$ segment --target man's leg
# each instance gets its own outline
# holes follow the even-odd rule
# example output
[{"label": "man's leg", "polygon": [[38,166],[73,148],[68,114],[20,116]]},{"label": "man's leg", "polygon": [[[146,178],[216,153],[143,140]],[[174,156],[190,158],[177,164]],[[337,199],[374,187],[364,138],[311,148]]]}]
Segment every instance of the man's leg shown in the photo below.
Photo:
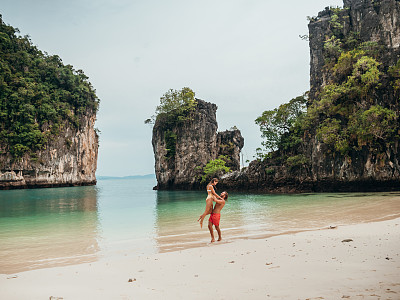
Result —
[{"label": "man's leg", "polygon": [[211,235],[212,240],[211,238],[211,242],[215,242],[215,240],[213,230],[213,225],[209,219],[208,227]]},{"label": "man's leg", "polygon": [[215,226],[216,229],[218,233],[218,241],[221,241],[222,239],[220,228],[219,226]]}]

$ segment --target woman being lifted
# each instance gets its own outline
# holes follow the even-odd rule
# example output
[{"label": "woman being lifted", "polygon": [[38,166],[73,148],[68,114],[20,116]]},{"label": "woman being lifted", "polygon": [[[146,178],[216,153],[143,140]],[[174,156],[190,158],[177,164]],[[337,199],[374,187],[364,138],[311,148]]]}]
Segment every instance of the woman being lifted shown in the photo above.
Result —
[{"label": "woman being lifted", "polygon": [[207,186],[207,191],[208,195],[206,199],[206,207],[204,213],[200,216],[198,220],[200,223],[201,228],[202,228],[203,222],[206,215],[211,213],[213,208],[213,201],[216,202],[219,200],[224,200],[218,195],[217,195],[214,189],[214,188],[218,182],[218,180],[217,178],[213,178]]}]

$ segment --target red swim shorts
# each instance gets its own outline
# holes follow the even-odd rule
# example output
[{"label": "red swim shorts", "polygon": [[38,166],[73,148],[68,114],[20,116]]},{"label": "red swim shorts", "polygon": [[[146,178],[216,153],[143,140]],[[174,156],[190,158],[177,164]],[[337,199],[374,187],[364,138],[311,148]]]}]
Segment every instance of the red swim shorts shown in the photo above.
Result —
[{"label": "red swim shorts", "polygon": [[218,214],[211,213],[209,220],[213,225],[218,226],[219,226],[220,222],[220,216],[219,212]]}]

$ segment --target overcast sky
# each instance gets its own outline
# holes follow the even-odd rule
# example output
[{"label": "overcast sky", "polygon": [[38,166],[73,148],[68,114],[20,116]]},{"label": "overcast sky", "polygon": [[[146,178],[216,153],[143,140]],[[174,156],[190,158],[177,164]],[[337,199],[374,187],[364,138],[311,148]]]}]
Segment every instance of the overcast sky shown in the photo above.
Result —
[{"label": "overcast sky", "polygon": [[22,35],[28,34],[39,49],[60,56],[65,64],[71,64],[76,69],[82,69],[96,89],[101,102],[96,125],[101,131],[97,175],[121,176],[154,173],[154,160],[151,142],[151,127],[143,122],[153,114],[161,96],[169,89],[180,89],[187,86],[195,91],[196,97],[218,105],[217,118],[220,132],[237,125],[245,139],[244,159],[252,160],[256,149],[261,143],[260,131],[253,121],[264,111],[272,109],[309,90],[309,52],[308,43],[300,39],[299,35],[308,34],[306,17],[316,15],[327,6],[342,6],[342,0],[289,0],[285,1],[255,0],[195,0],[118,0],[0,0],[0,11],[5,22],[20,29]]}]

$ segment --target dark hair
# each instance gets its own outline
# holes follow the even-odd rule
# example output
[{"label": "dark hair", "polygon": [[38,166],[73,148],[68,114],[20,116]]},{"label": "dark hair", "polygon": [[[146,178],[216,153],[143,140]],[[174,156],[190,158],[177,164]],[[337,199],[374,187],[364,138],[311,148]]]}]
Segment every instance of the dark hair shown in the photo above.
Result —
[{"label": "dark hair", "polygon": [[224,193],[225,193],[226,197],[224,199],[226,202],[228,199],[228,193],[225,191],[221,192]]},{"label": "dark hair", "polygon": [[215,182],[215,181],[219,181],[218,178],[212,178],[209,184],[211,184]]}]

